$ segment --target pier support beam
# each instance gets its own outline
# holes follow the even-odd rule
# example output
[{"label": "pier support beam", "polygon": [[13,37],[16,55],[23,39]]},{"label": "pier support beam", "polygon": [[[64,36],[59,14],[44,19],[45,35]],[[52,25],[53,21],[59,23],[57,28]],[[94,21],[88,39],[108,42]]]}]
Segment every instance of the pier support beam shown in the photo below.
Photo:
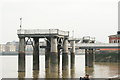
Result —
[{"label": "pier support beam", "polygon": [[39,77],[39,71],[37,70],[33,70],[33,79],[31,80],[40,80],[38,79]]},{"label": "pier support beam", "polygon": [[74,67],[75,63],[75,41],[73,41],[75,40],[71,41],[72,50],[71,51],[71,69]]},{"label": "pier support beam", "polygon": [[39,38],[33,38],[34,42],[33,53],[33,70],[39,70]]},{"label": "pier support beam", "polygon": [[88,60],[89,62],[88,57],[88,49],[85,49],[85,65],[87,68],[88,64]]},{"label": "pier support beam", "polygon": [[89,49],[89,67],[93,67],[93,63],[94,59],[93,54],[93,49]]},{"label": "pier support beam", "polygon": [[25,70],[25,37],[20,37],[19,40],[19,48],[18,61],[18,71],[20,72],[24,72]]},{"label": "pier support beam", "polygon": [[62,70],[64,70],[68,69],[68,39],[66,37],[63,43],[63,47],[62,60]]},{"label": "pier support beam", "polygon": [[25,72],[18,72],[18,80],[25,80]]},{"label": "pier support beam", "polygon": [[55,37],[51,37],[51,47],[50,60],[50,72],[58,73],[58,53],[57,42],[57,38]]},{"label": "pier support beam", "polygon": [[72,69],[70,70],[71,72],[70,71],[71,79],[74,78],[75,78],[75,66],[72,66]]},{"label": "pier support beam", "polygon": [[50,66],[50,38],[46,38],[48,39],[46,42],[46,46],[47,46],[45,50],[45,68],[49,68]]},{"label": "pier support beam", "polygon": [[60,72],[60,45],[58,45],[58,75]]},{"label": "pier support beam", "polygon": [[88,67],[93,67],[93,63],[94,59],[93,54],[93,49],[85,49],[85,66]]}]

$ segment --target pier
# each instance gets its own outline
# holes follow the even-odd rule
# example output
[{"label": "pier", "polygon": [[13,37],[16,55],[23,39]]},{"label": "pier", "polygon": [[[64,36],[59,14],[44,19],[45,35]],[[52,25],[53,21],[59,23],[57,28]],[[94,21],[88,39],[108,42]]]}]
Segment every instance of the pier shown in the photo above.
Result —
[{"label": "pier", "polygon": [[[88,40],[90,39],[83,39],[69,38],[69,31],[64,31],[57,29],[25,29],[19,29],[17,32],[19,39],[19,47],[18,64],[18,71],[22,72],[25,71],[25,46],[26,46],[28,41],[30,40],[33,47],[33,70],[39,70],[39,48],[45,48],[45,68],[49,68],[50,72],[59,72],[60,62],[60,54],[62,50],[62,70],[64,70],[68,71],[68,54],[70,51],[70,67],[71,69],[74,68],[75,64],[75,49],[85,49],[85,66],[88,67],[93,67],[94,57],[94,52],[96,49],[107,48],[119,48],[120,46],[116,43],[95,43],[95,41],[94,39]],[[43,39],[41,38],[45,39],[46,43],[46,46],[39,46],[39,39]],[[81,40],[83,41],[81,43],[77,43]],[[32,38],[33,40],[33,41],[31,40]]]},{"label": "pier", "polygon": [[[58,72],[58,68],[60,63],[60,49],[63,49],[62,56],[63,56],[62,58],[62,62],[63,66],[62,64],[63,69],[69,69],[67,68],[68,64],[68,42],[69,32],[67,31],[62,31],[58,29],[35,29],[31,30],[25,29],[19,29],[17,32],[19,39],[19,48],[18,63],[18,70],[19,72],[24,71],[25,71],[25,47],[27,44],[28,39],[27,41],[25,38],[30,39],[32,38],[33,40],[33,42],[31,42],[33,47],[33,70],[39,70],[39,39],[41,38],[45,38],[46,42],[46,46],[43,47],[47,50],[45,50],[45,66],[46,68],[50,68],[51,72]],[[75,50],[74,48],[73,50]],[[53,67],[50,67],[51,66]]]},{"label": "pier", "polygon": [[119,50],[120,49],[120,45],[117,43],[77,43],[75,47],[77,49],[85,49],[85,66],[88,67],[93,67],[94,57],[94,53],[96,49],[111,49],[109,48],[114,49],[118,49]]}]

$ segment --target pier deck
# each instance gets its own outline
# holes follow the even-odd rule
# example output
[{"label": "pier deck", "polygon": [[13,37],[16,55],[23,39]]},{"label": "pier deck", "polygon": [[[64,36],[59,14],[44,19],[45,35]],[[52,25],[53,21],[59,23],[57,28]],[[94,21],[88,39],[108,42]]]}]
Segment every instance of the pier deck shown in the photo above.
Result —
[{"label": "pier deck", "polygon": [[68,37],[69,35],[69,31],[64,31],[57,29],[21,29],[17,30],[17,33],[19,37],[40,37],[38,38],[50,37],[54,36],[61,37]]}]

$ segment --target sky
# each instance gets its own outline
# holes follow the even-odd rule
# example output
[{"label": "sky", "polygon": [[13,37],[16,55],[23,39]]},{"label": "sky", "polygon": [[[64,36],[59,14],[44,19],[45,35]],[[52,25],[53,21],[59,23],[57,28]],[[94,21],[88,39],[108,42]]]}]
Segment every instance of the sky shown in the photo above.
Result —
[{"label": "sky", "polygon": [[22,29],[58,29],[71,32],[70,33],[70,38],[72,35],[72,31],[74,31],[74,37],[78,38],[82,38],[84,36],[88,36],[95,37],[96,39],[96,41],[101,42],[108,43],[108,36],[116,34],[118,30],[118,1],[120,0],[1,0],[0,3],[0,44],[4,44],[7,42],[13,41],[17,41],[19,40],[17,34],[17,29],[20,29],[20,19],[22,16]]}]

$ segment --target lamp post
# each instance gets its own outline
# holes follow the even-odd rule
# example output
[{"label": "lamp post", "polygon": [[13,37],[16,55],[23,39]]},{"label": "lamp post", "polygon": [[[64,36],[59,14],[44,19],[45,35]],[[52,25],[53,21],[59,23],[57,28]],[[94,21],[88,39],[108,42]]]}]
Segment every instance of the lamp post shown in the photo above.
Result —
[{"label": "lamp post", "polygon": [[22,27],[22,18],[20,18],[20,31]]}]

